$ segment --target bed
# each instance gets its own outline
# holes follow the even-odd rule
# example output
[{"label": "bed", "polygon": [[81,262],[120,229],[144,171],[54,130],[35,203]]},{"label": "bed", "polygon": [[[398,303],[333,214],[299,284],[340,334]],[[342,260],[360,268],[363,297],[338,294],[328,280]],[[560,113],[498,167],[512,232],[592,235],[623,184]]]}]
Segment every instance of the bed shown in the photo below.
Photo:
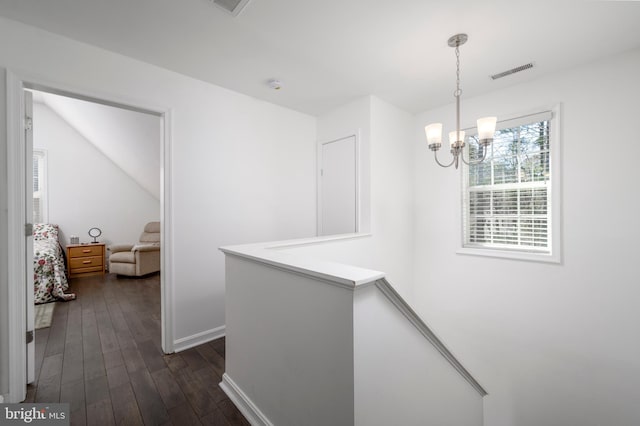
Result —
[{"label": "bed", "polygon": [[71,293],[65,293],[69,287],[65,271],[65,264],[63,252],[58,240],[58,226],[50,224],[35,224],[33,233],[34,239],[34,300],[35,304],[39,304],[62,300],[71,300],[75,299],[75,294]]}]

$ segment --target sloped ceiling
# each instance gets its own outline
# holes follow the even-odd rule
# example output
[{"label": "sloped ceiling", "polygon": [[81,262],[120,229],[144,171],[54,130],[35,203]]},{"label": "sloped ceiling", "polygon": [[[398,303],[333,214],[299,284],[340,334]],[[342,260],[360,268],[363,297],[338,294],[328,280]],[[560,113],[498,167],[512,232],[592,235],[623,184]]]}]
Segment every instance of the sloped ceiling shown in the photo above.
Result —
[{"label": "sloped ceiling", "polygon": [[[95,45],[280,105],[312,114],[320,114],[360,96],[373,94],[411,112],[421,111],[451,102],[455,81],[455,59],[453,50],[445,44],[451,35],[461,32],[469,34],[469,42],[462,47],[462,85],[465,98],[536,78],[543,74],[575,66],[640,46],[640,2],[592,1],[436,1],[414,0],[379,1],[367,0],[252,0],[240,16],[234,18],[207,0],[1,0],[0,15]],[[488,76],[533,61],[536,68],[493,82]],[[281,79],[284,87],[277,92],[268,88],[266,81],[273,77]]]},{"label": "sloped ceiling", "polygon": [[43,92],[35,92],[33,101],[39,101],[47,105],[115,164],[156,199],[160,200],[160,138],[161,133],[160,118],[156,116]]}]

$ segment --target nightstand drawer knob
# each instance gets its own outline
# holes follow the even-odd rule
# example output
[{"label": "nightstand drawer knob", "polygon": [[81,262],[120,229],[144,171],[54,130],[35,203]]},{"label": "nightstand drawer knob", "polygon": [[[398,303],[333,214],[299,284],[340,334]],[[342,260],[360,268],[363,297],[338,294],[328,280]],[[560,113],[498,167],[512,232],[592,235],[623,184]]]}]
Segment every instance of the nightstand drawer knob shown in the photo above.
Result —
[{"label": "nightstand drawer knob", "polygon": [[90,260],[86,260],[81,263],[85,264],[90,264],[93,262]]},{"label": "nightstand drawer knob", "polygon": [[84,253],[91,253],[91,250],[89,249],[85,249],[81,251]]}]

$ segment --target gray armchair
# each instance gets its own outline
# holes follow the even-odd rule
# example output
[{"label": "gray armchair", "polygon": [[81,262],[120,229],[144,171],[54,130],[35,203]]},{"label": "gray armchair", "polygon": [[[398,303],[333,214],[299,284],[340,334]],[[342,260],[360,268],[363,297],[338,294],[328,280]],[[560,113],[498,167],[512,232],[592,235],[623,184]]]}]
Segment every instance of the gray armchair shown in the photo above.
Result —
[{"label": "gray armchair", "polygon": [[121,275],[134,276],[140,276],[160,271],[160,222],[150,222],[145,225],[144,232],[141,234],[139,243],[135,244],[123,244],[111,245],[109,249],[111,253],[109,259],[109,272]]}]

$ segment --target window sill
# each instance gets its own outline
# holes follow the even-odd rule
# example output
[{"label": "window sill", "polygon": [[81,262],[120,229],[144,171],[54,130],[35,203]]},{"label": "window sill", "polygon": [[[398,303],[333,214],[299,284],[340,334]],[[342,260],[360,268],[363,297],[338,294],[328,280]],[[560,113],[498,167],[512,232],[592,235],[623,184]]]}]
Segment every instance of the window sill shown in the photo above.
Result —
[{"label": "window sill", "polygon": [[561,264],[561,260],[559,254],[557,255],[544,253],[524,252],[495,249],[485,248],[476,248],[462,247],[455,252],[458,254],[480,256],[526,261]]}]

